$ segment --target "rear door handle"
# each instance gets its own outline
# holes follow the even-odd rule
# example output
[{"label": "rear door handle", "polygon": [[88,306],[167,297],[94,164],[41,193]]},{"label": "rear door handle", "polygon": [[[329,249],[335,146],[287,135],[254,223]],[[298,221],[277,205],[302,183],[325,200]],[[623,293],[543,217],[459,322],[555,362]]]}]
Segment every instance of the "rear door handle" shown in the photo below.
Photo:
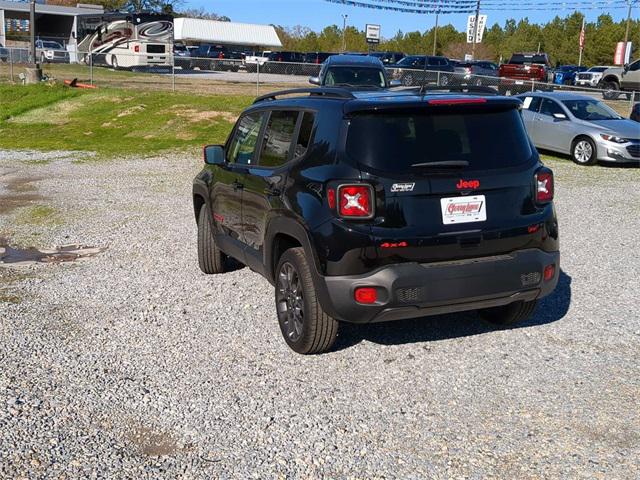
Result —
[{"label": "rear door handle", "polygon": [[244,184],[240,182],[237,180],[235,180],[232,184],[233,189],[236,190],[241,190],[244,188]]}]

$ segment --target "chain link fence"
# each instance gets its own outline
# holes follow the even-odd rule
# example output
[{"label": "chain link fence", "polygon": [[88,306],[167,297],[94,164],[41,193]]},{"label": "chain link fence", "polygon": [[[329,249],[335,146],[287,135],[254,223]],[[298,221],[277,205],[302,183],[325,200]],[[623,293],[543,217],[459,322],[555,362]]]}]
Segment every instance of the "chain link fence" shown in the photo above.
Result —
[{"label": "chain link fence", "polygon": [[[96,87],[134,88],[198,93],[259,95],[274,90],[310,86],[309,77],[319,76],[321,64],[271,61],[259,57],[248,60],[233,58],[210,58],[174,55],[163,52],[127,53],[95,53],[71,52],[64,50],[51,52],[40,48],[36,53],[44,74],[44,80],[71,81],[76,79],[78,83]],[[463,69],[452,71],[407,69],[388,67],[387,72],[389,79],[399,82],[399,88],[426,86],[430,88],[477,87],[487,87],[499,95],[514,95],[530,91],[571,91],[602,99],[624,116],[628,117],[635,101],[640,101],[640,92],[581,87],[569,84],[557,84],[546,81],[502,78],[495,75],[477,75]],[[0,81],[24,82],[24,69],[31,60],[29,50],[22,48],[0,48]]]}]

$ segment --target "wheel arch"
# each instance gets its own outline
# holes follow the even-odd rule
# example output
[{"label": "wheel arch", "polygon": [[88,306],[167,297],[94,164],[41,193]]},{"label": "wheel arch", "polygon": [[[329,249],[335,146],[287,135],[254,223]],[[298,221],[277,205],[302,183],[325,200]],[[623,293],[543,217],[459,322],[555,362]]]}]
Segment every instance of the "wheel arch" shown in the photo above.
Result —
[{"label": "wheel arch", "polygon": [[609,74],[601,79],[600,83],[603,84],[609,82],[613,82],[617,84],[618,85],[620,85],[620,79],[615,75]]},{"label": "wheel arch", "polygon": [[206,199],[208,195],[207,194],[206,187],[197,183],[195,183],[193,187],[193,203],[195,218],[196,222],[198,222],[200,212],[203,207],[207,202]]},{"label": "wheel arch", "polygon": [[312,241],[304,226],[294,219],[289,217],[274,217],[269,223],[267,228],[265,237],[264,262],[268,279],[273,280],[275,276],[275,270],[278,261],[282,253],[293,246],[300,246],[304,249],[313,266],[312,270],[314,275],[319,275],[320,267],[318,258],[312,245]]}]

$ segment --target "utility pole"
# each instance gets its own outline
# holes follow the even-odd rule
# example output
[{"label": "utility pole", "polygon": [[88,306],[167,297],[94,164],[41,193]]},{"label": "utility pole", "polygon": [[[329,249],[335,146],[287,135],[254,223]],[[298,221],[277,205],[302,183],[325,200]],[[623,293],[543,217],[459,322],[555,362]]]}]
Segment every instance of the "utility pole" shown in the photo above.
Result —
[{"label": "utility pole", "polygon": [[35,35],[35,0],[31,0],[30,3],[30,59],[31,59],[30,63],[36,65],[37,63],[36,58]]},{"label": "utility pole", "polygon": [[346,50],[346,23],[348,16],[348,14],[342,14],[343,22],[343,29],[342,33],[343,37],[342,46],[342,51],[345,52]]},{"label": "utility pole", "polygon": [[475,14],[475,19],[473,32],[472,53],[472,59],[475,60],[476,40],[478,29],[478,28],[480,9],[481,0],[477,0],[477,2]]},{"label": "utility pole", "polygon": [[436,13],[436,19],[434,33],[434,37],[432,55],[435,56],[436,54],[437,38],[439,19],[439,15],[440,11],[438,10]]}]

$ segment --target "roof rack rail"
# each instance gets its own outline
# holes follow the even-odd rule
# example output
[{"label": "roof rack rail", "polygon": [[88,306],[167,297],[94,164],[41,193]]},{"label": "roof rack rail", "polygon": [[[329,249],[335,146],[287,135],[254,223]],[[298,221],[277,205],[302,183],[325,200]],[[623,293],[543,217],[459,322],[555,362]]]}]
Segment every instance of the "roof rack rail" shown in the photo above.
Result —
[{"label": "roof rack rail", "polygon": [[429,91],[442,91],[457,92],[475,94],[498,95],[498,91],[493,88],[488,86],[474,86],[470,85],[448,86],[424,85],[420,87],[419,91],[422,95]]},{"label": "roof rack rail", "polygon": [[253,103],[255,104],[267,100],[275,100],[279,97],[287,95],[308,93],[311,96],[330,97],[335,98],[354,99],[356,98],[348,89],[333,87],[317,87],[313,88],[301,88],[277,91],[257,97]]}]

